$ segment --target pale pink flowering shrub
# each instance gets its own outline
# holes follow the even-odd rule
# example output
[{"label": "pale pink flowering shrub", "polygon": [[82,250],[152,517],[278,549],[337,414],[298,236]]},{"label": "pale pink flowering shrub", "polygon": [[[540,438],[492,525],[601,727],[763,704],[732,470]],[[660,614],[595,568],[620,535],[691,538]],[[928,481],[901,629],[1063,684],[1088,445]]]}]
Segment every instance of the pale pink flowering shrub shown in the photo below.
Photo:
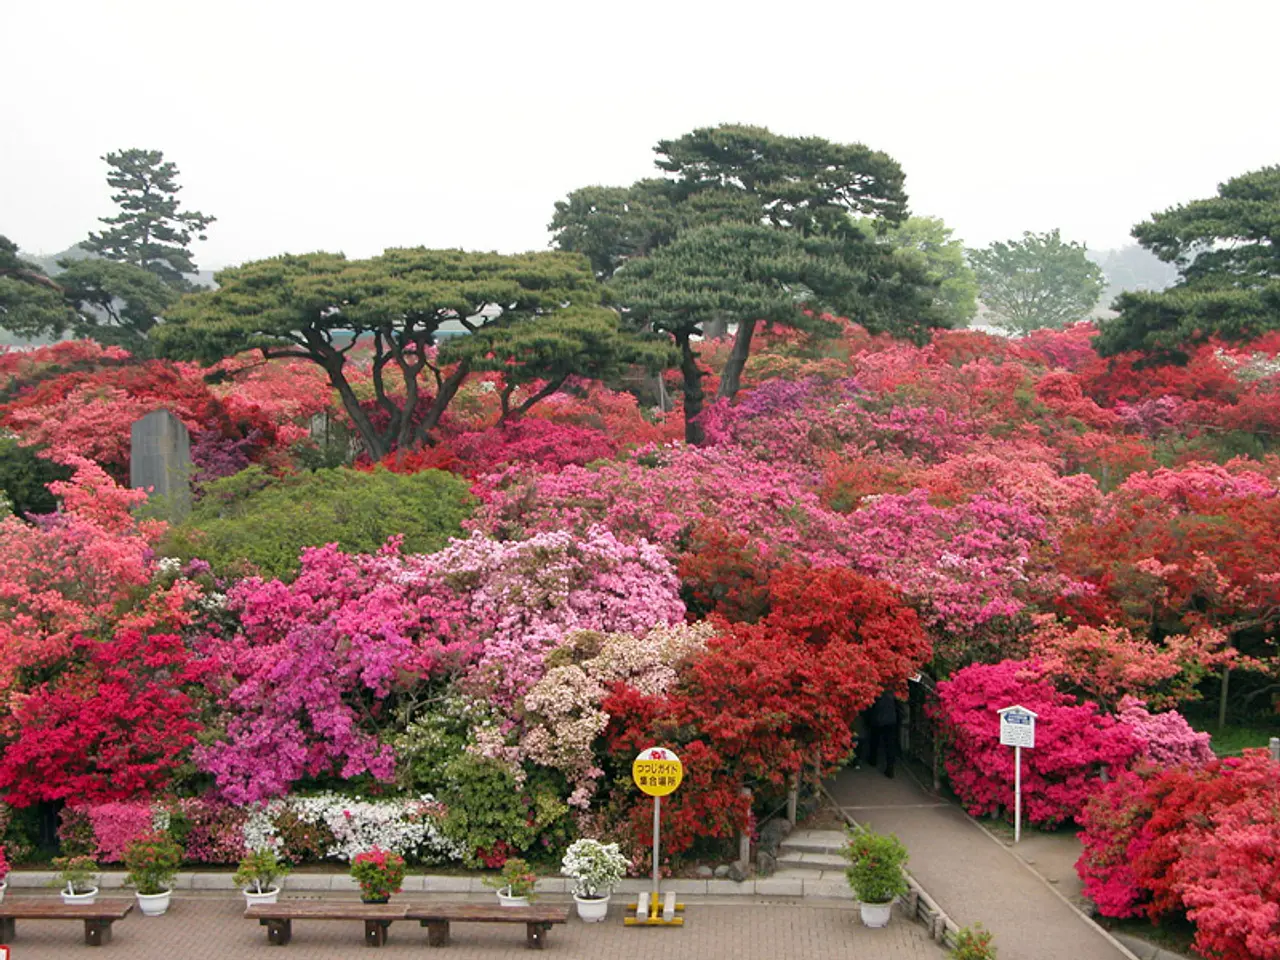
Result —
[{"label": "pale pink flowering shrub", "polygon": [[154,830],[154,820],[151,801],[123,801],[87,805],[85,809],[91,824],[96,845],[96,858],[104,862],[122,862],[126,848],[132,841]]},{"label": "pale pink flowering shrub", "polygon": [[524,729],[520,742],[520,755],[536,763],[563,771],[572,788],[569,805],[581,809],[587,808],[603,770],[599,769],[593,748],[611,718],[601,705],[614,684],[624,683],[642,693],[655,696],[665,693],[676,679],[677,665],[701,651],[714,630],[707,622],[691,625],[661,626],[642,634],[601,634],[593,632],[572,635],[549,659],[547,672],[524,696],[520,706]]}]

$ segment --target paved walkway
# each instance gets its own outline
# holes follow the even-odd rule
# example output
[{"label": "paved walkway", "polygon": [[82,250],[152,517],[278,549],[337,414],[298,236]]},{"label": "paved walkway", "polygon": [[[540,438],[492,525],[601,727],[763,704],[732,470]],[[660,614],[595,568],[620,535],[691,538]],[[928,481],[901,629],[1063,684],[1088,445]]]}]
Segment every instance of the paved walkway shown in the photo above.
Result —
[{"label": "paved walkway", "polygon": [[[407,922],[393,923],[386,946],[372,955],[362,946],[363,926],[356,922],[295,922],[291,944],[284,948],[267,946],[264,927],[243,918],[243,902],[239,895],[193,893],[176,897],[167,916],[146,919],[135,912],[115,924],[113,940],[100,954],[133,960],[337,960],[355,957],[418,957],[439,955],[446,960],[499,960],[543,956],[577,960],[606,957],[610,960],[651,960],[655,957],[707,960],[777,960],[794,957],[811,960],[944,960],[946,954],[929,940],[923,928],[899,915],[886,929],[864,929],[853,905],[737,898],[727,905],[689,901],[686,905],[686,924],[682,929],[627,928],[622,925],[622,906],[615,902],[606,922],[587,925],[572,915],[567,925],[552,927],[545,954],[531,954],[525,946],[525,929],[520,924],[453,924],[449,946],[439,951],[428,948],[426,930]],[[65,960],[84,951],[82,923],[19,920],[12,945],[12,960]],[[546,897],[545,902],[562,902],[563,898]],[[97,957],[98,950],[83,955]]]},{"label": "paved walkway", "polygon": [[960,927],[979,922],[992,931],[1001,956],[1016,960],[1120,960],[1127,956],[1044,885],[1012,852],[990,838],[957,807],[927,793],[903,771],[892,781],[875,769],[845,769],[828,786],[838,805],[858,822],[881,832],[893,832],[906,844],[911,854],[909,870],[937,903]]}]

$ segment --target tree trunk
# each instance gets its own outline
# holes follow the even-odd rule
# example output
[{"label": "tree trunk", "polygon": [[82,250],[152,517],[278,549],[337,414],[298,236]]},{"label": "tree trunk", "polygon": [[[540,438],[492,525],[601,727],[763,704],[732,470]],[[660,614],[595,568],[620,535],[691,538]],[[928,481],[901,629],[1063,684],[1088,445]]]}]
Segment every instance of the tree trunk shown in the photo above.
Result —
[{"label": "tree trunk", "polygon": [[701,382],[703,374],[698,368],[697,357],[692,348],[688,333],[676,335],[681,354],[681,372],[683,376],[685,433],[686,442],[692,445],[702,445],[705,441],[705,434],[701,424],[696,421],[697,416],[702,412],[704,395]]},{"label": "tree trunk", "polygon": [[350,386],[340,372],[328,369],[329,377],[331,383],[338,391],[345,410],[355,426],[367,453],[375,461],[380,460],[389,453],[388,445],[375,429]]},{"label": "tree trunk", "polygon": [[429,432],[434,429],[439,420],[469,372],[469,363],[465,359],[460,361],[452,374],[441,383],[434,402],[426,417],[414,432],[415,443],[419,443],[427,439]]},{"label": "tree trunk", "polygon": [[750,354],[751,342],[758,320],[744,320],[739,322],[732,349],[719,383],[718,397],[733,400],[740,387],[741,375]]},{"label": "tree trunk", "polygon": [[503,405],[503,412],[498,423],[504,423],[516,420],[529,410],[533,405],[559,391],[568,378],[561,377],[547,383],[538,391],[526,399],[514,409],[509,409],[505,397]]}]

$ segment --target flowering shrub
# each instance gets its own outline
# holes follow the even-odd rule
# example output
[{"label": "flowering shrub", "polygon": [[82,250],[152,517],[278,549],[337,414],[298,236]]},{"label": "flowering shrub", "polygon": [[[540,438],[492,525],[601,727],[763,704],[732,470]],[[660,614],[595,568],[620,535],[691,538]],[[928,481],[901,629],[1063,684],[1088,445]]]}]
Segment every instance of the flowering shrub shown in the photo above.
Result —
[{"label": "flowering shrub", "polygon": [[1120,701],[1117,719],[1132,730],[1144,744],[1143,758],[1156,766],[1201,766],[1214,760],[1215,756],[1210,746],[1210,734],[1194,731],[1182,715],[1175,710],[1153,714],[1148,712],[1144,702],[1133,697],[1127,696]]},{"label": "flowering shrub", "polygon": [[0,883],[4,883],[10,870],[10,865],[6,855],[5,847],[0,846]]},{"label": "flowering shrub", "polygon": [[999,709],[1017,704],[1037,713],[1036,749],[1023,752],[1023,787],[1024,813],[1030,822],[1051,825],[1076,817],[1089,797],[1103,786],[1099,775],[1105,770],[1112,776],[1119,774],[1142,749],[1142,742],[1131,728],[1098,711],[1097,705],[1059,692],[1046,681],[1039,663],[1007,660],[995,665],[972,664],[938,685],[937,719],[945,726],[951,739],[945,765],[952,785],[971,815],[989,815],[1002,807],[1009,812],[1013,806],[1013,751],[999,744]]},{"label": "flowering shrub", "polygon": [[401,856],[378,847],[357,854],[351,861],[351,875],[357,882],[360,888],[362,899],[368,902],[384,901],[392,895],[401,891],[406,869],[405,861]]},{"label": "flowering shrub", "polygon": [[596,840],[583,838],[570,845],[562,861],[560,873],[575,880],[574,893],[582,898],[596,898],[608,895],[612,889],[625,875],[629,862],[620,852],[617,843],[602,843]]},{"label": "flowering shrub", "polygon": [[536,881],[536,876],[529,867],[527,862],[519,858],[508,858],[503,864],[500,873],[496,876],[486,876],[483,880],[485,885],[497,890],[502,894],[513,897],[523,897],[533,901]]}]

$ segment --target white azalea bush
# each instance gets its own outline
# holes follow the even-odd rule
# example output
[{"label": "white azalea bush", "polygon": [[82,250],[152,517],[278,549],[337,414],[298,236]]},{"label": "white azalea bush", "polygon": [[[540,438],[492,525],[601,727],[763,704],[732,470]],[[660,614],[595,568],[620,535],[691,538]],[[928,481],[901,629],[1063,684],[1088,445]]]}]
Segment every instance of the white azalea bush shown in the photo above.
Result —
[{"label": "white azalea bush", "polygon": [[616,843],[605,844],[593,839],[580,839],[569,847],[562,861],[561,873],[575,881],[574,892],[580,897],[593,899],[608,895],[616,884],[625,876],[629,862],[621,853]]},{"label": "white azalea bush", "polygon": [[324,829],[334,838],[325,851],[327,857],[350,861],[358,854],[377,847],[422,863],[435,863],[459,860],[465,851],[455,842],[446,837],[441,828],[444,810],[429,793],[418,798],[374,800],[355,799],[330,792],[312,796],[300,796],[269,802],[249,816],[244,826],[245,847],[251,850],[280,850],[282,846],[278,823],[287,813],[300,823]]}]

